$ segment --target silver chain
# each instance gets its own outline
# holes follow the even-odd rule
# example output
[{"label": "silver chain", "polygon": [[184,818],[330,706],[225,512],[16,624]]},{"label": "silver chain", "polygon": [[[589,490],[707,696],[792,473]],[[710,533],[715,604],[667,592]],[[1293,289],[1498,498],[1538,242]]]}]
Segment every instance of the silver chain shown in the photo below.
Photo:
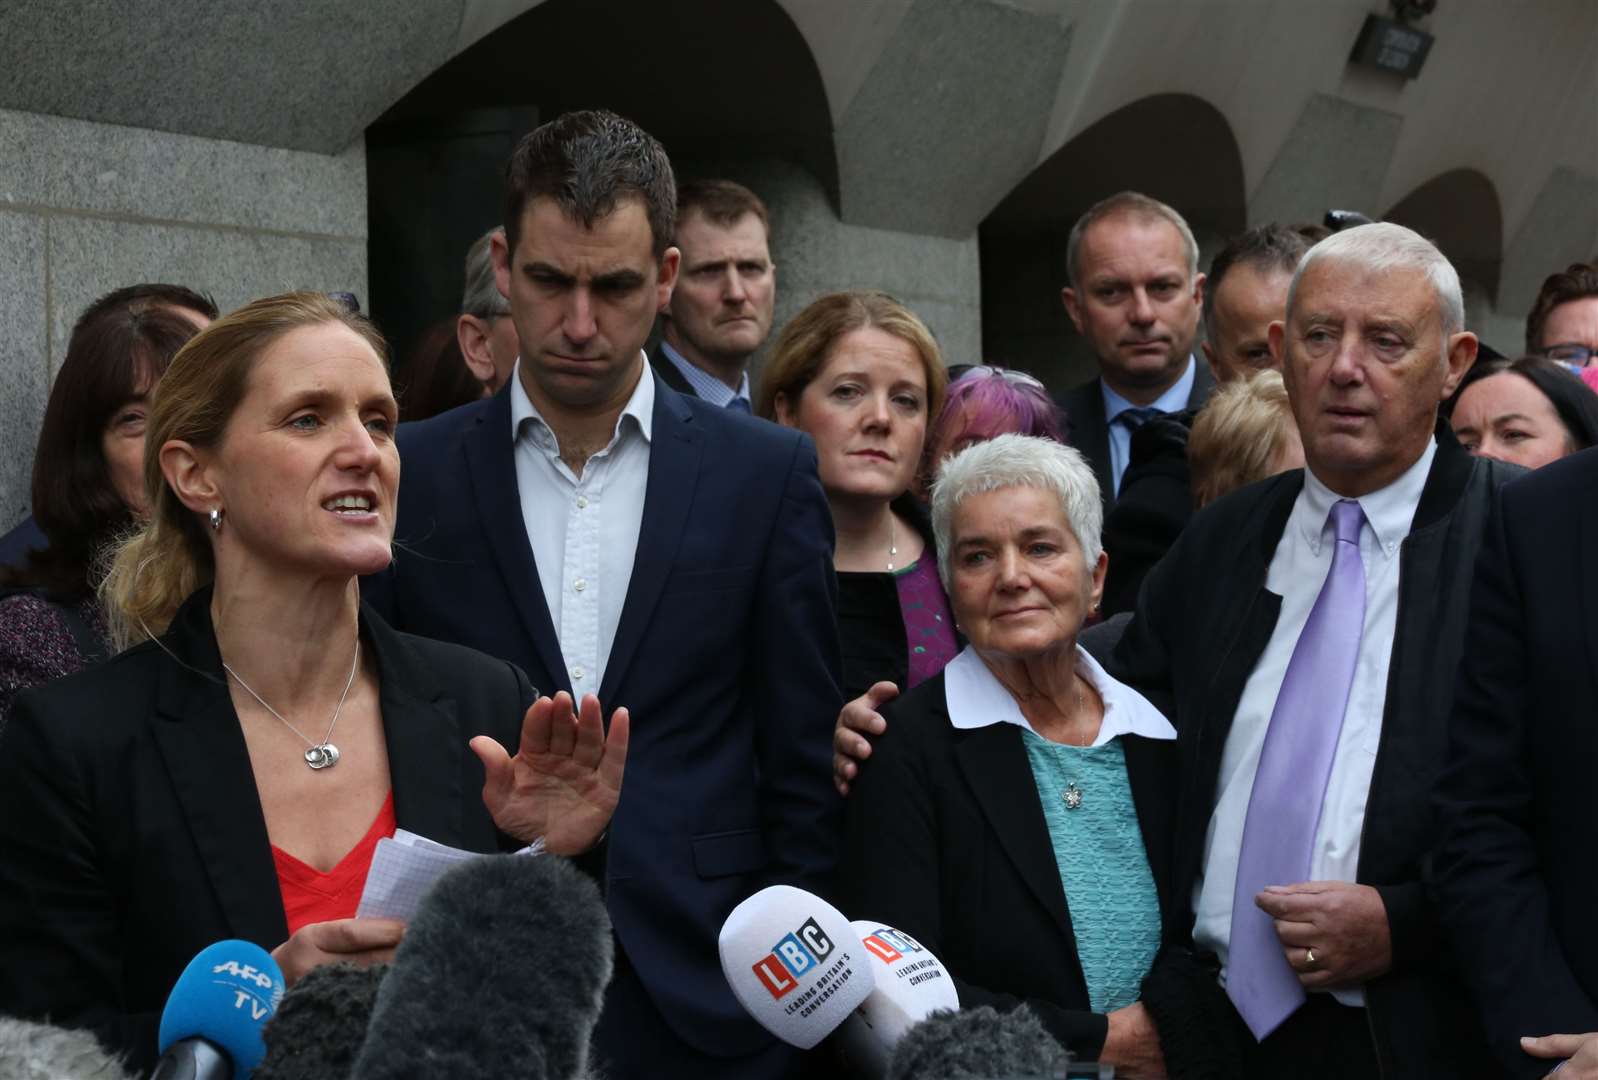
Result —
[{"label": "silver chain", "polygon": [[256,701],[273,716],[287,727],[311,748],[326,746],[352,686],[359,660],[360,646],[358,636],[355,643],[354,657],[348,680],[335,709],[323,739],[319,744],[309,739],[258,694],[224,661],[222,665],[225,671]]}]

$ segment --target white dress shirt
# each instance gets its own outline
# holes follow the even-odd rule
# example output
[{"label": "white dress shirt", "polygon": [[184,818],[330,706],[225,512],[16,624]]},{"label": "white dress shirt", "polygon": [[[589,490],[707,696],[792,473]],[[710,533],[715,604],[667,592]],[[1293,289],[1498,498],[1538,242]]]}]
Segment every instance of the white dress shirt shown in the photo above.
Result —
[{"label": "white dress shirt", "polygon": [[[1110,452],[1112,495],[1118,495],[1124,471],[1129,463],[1131,431],[1125,424],[1116,422],[1116,418],[1123,412],[1136,406],[1111,389],[1101,378],[1100,383],[1103,398]],[[1185,371],[1178,381],[1148,407],[1164,413],[1180,412],[1187,408],[1196,377],[1196,359],[1190,355]]]},{"label": "white dress shirt", "polygon": [[588,459],[579,478],[560,458],[557,438],[528,397],[519,378],[519,359],[510,381],[512,430],[517,487],[525,526],[546,602],[575,696],[598,692],[626,598],[640,534],[647,479],[655,390],[653,373],[641,352],[641,375],[606,447]]},{"label": "white dress shirt", "polygon": [[[1265,588],[1283,598],[1275,628],[1242,693],[1223,752],[1217,784],[1218,799],[1208,826],[1203,863],[1194,892],[1196,945],[1217,952],[1225,979],[1235,884],[1246,813],[1266,733],[1293,652],[1331,567],[1334,543],[1330,509],[1341,498],[1306,470],[1305,480],[1269,566]],[[1358,499],[1366,517],[1358,538],[1367,589],[1364,623],[1353,679],[1316,832],[1310,870],[1311,881],[1356,881],[1365,808],[1379,742],[1397,616],[1401,544],[1408,535],[1437,448],[1434,439],[1416,462],[1390,485]],[[1337,1000],[1356,1007],[1365,1003],[1362,989],[1335,991]]]},{"label": "white dress shirt", "polygon": [[[958,729],[974,729],[997,723],[1011,723],[1037,734],[1025,717],[1013,695],[1004,686],[969,645],[944,667],[946,701],[952,726]],[[1076,669],[1100,695],[1104,708],[1102,723],[1092,746],[1102,746],[1119,735],[1132,734],[1159,740],[1174,740],[1177,733],[1162,713],[1137,691],[1113,679],[1080,645],[1076,647]]]}]

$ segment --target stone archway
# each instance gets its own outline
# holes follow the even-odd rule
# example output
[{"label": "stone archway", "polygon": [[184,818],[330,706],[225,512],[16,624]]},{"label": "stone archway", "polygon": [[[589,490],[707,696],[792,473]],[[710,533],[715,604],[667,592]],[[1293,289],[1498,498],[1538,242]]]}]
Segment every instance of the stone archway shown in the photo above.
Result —
[{"label": "stone archway", "polygon": [[1446,171],[1414,189],[1384,214],[1384,220],[1403,225],[1431,239],[1454,265],[1466,287],[1482,290],[1491,303],[1497,300],[1503,260],[1503,218],[1498,194],[1491,180],[1475,169],[1461,168]]},{"label": "stone archway", "polygon": [[834,200],[839,182],[825,90],[808,45],[783,8],[770,0],[695,0],[667,5],[644,0],[545,0],[493,29],[434,71],[390,107],[367,131],[371,309],[402,355],[426,325],[455,313],[460,298],[462,260],[471,240],[499,221],[500,169],[514,142],[534,124],[572,109],[602,107],[628,116],[663,141],[681,177],[711,170],[740,179],[749,162],[782,162],[816,178]]}]

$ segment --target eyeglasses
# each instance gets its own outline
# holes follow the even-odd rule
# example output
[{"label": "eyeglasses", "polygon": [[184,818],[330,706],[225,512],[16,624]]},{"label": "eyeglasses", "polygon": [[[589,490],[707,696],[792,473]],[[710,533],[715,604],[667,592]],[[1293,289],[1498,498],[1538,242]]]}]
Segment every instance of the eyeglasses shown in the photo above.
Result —
[{"label": "eyeglasses", "polygon": [[993,377],[1000,377],[1014,384],[1029,387],[1047,393],[1046,388],[1042,382],[1033,376],[1023,371],[987,365],[971,365],[958,375],[957,380],[973,374],[983,374]]},{"label": "eyeglasses", "polygon": [[1583,368],[1598,358],[1598,347],[1577,343],[1562,343],[1545,348],[1542,354],[1549,359]]}]

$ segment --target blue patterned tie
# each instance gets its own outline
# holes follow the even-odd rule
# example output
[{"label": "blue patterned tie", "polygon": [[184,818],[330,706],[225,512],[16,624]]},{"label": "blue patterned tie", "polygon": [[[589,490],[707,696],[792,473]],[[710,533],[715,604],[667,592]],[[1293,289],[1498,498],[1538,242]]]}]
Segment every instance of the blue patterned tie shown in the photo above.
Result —
[{"label": "blue patterned tie", "polygon": [[1309,878],[1316,831],[1356,667],[1365,613],[1365,574],[1358,542],[1364,515],[1357,501],[1341,500],[1331,510],[1335,539],[1331,568],[1292,653],[1266,734],[1246,813],[1232,907],[1226,991],[1254,1035],[1261,1041],[1302,1005],[1306,996],[1277,936],[1272,917],[1256,906],[1254,897],[1267,886],[1300,883]]}]

